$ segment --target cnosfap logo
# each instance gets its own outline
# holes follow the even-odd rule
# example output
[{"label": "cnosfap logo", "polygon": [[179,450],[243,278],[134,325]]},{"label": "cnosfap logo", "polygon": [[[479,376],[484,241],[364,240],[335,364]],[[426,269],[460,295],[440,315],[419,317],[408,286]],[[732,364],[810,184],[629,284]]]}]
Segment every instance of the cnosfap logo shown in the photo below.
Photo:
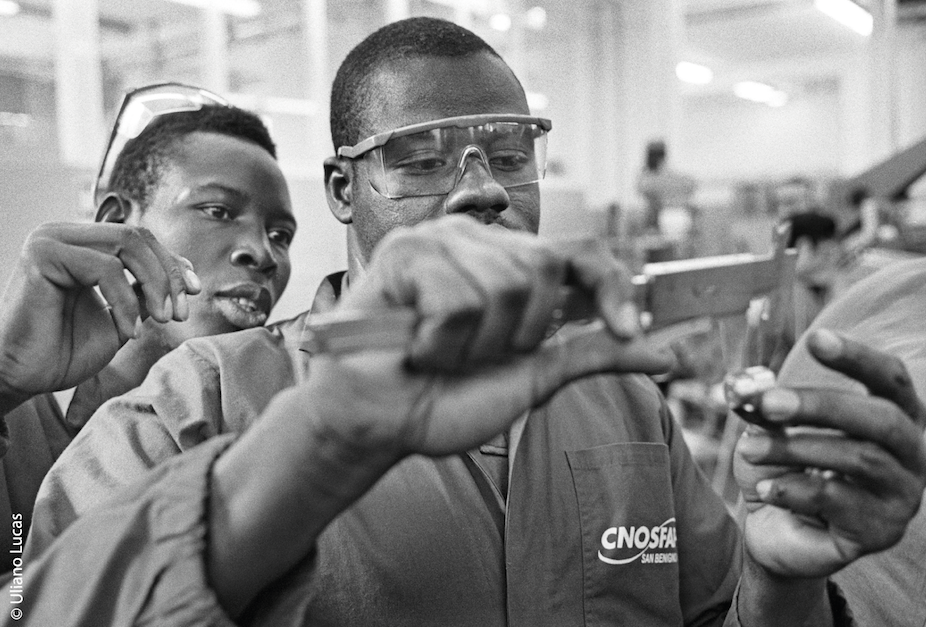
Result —
[{"label": "cnosfap logo", "polygon": [[598,558],[605,563],[615,565],[629,564],[638,560],[643,564],[676,563],[678,559],[676,547],[677,540],[674,516],[658,526],[627,526],[611,527],[605,530],[601,537],[601,548],[598,552]]}]

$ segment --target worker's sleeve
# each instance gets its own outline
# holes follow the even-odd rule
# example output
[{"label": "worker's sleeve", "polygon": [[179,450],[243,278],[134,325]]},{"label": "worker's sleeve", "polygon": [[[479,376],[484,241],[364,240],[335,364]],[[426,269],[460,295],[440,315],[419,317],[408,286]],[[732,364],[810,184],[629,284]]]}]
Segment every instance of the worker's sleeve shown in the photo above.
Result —
[{"label": "worker's sleeve", "polygon": [[155,468],[134,484],[118,491],[111,501],[76,520],[38,559],[25,564],[21,571],[15,571],[2,594],[10,601],[0,616],[0,625],[26,625],[63,627],[93,625],[123,625],[233,627],[208,584],[205,563],[205,550],[207,541],[210,474],[213,463],[235,438],[228,434],[213,439]]},{"label": "worker's sleeve", "polygon": [[185,345],[166,356],[153,367],[142,386],[101,406],[55,463],[44,479],[35,502],[32,524],[26,546],[26,556],[31,560],[39,555],[77,519],[112,497],[117,490],[138,480],[148,471],[164,461],[218,434],[221,412],[218,389],[218,373],[213,363]]},{"label": "worker's sleeve", "polygon": [[12,570],[12,558],[22,554],[24,541],[32,519],[33,505],[44,477],[54,462],[71,440],[76,429],[72,429],[67,425],[54,397],[50,394],[42,394],[29,399],[0,418],[0,506],[0,520],[10,521],[0,526],[0,573]]},{"label": "worker's sleeve", "polygon": [[[839,587],[834,582],[830,581],[827,584],[827,591],[833,618],[833,627],[859,627]],[[723,627],[749,627],[749,625],[745,625],[740,621],[737,609],[737,605],[739,590],[737,586],[737,591],[733,603]]]}]

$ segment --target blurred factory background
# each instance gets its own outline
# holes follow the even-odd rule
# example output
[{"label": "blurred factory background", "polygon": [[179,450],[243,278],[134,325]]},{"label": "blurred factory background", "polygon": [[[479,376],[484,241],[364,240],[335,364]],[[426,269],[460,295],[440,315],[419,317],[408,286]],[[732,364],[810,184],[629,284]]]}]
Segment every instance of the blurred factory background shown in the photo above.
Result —
[{"label": "blurred factory background", "polygon": [[262,114],[269,122],[292,187],[301,227],[293,251],[295,277],[277,312],[278,318],[302,310],[321,275],[344,265],[342,228],[327,212],[321,187],[321,159],[333,152],[327,121],[327,100],[332,76],[346,52],[368,32],[390,21],[415,14],[445,17],[471,28],[493,44],[522,77],[535,113],[554,119],[548,176],[544,186],[544,231],[569,234],[607,231],[626,234],[647,203],[637,186],[647,144],[657,137],[666,143],[670,165],[698,183],[685,202],[697,211],[697,224],[683,253],[693,256],[767,247],[768,227],[796,193],[801,203],[826,203],[831,182],[854,176],[926,136],[926,0],[567,0],[0,0],[0,282],[28,230],[48,219],[87,219],[92,213],[89,189],[122,93],[129,88],[156,81],[177,80],[202,85]]},{"label": "blurred factory background", "polygon": [[535,113],[554,119],[548,177],[544,184],[544,230],[563,234],[626,228],[647,203],[636,186],[647,143],[658,137],[668,146],[668,164],[698,182],[687,202],[698,210],[698,232],[686,255],[760,249],[768,244],[768,228],[795,187],[815,203],[824,203],[831,181],[853,176],[926,136],[926,2],[920,0],[655,0],[51,0],[0,0],[0,213],[3,217],[0,281],[27,231],[47,219],[85,219],[93,213],[88,190],[122,93],[129,88],[166,79],[202,85],[262,114],[269,122],[292,186],[301,227],[293,252],[295,275],[277,316],[299,312],[322,274],[344,265],[342,227],[328,216],[322,193],[320,161],[332,152],[327,121],[327,100],[332,76],[345,53],[369,31],[410,14],[446,17],[471,28],[492,43],[522,77]]},{"label": "blurred factory background", "polygon": [[[344,227],[329,215],[323,192],[321,160],[333,153],[328,125],[328,96],[334,72],[347,52],[367,34],[391,21],[418,14],[447,18],[474,30],[498,50],[523,81],[533,113],[553,119],[540,232],[560,236],[595,235],[611,237],[615,250],[634,264],[738,252],[768,253],[773,225],[797,214],[823,215],[837,224],[832,246],[807,246],[794,298],[793,331],[808,323],[833,287],[900,259],[926,251],[926,0],[0,0],[0,285],[4,283],[27,233],[44,221],[92,219],[91,187],[123,92],[152,82],[179,81],[206,87],[261,115],[269,125],[291,188],[300,229],[292,248],[293,278],[273,317],[278,320],[306,309],[323,275],[346,267]],[[698,457],[709,468],[718,455],[726,408],[716,391],[723,369],[716,338],[700,337],[679,348],[680,370],[662,381]],[[715,484],[723,493],[727,470],[714,472]]]}]

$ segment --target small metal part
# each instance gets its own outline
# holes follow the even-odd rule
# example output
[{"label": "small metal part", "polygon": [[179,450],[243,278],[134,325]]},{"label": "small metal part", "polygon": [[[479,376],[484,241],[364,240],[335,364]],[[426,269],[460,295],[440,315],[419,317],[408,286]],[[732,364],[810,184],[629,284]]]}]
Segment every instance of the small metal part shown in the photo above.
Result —
[{"label": "small metal part", "polygon": [[774,372],[765,366],[753,366],[728,374],[724,380],[724,396],[731,410],[751,421],[758,419],[759,402],[762,394],[775,386],[776,380]]}]

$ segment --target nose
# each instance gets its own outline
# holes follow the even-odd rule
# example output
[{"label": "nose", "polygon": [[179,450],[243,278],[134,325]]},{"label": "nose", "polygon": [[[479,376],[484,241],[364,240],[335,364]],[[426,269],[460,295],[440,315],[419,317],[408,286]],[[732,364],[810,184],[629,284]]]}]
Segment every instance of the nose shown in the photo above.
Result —
[{"label": "nose", "polygon": [[240,237],[231,253],[230,260],[232,265],[245,267],[268,275],[273,273],[279,264],[275,256],[269,239],[264,229],[255,229],[244,234]]},{"label": "nose", "polygon": [[508,208],[510,200],[506,189],[495,180],[491,173],[484,154],[477,147],[471,147],[464,151],[461,166],[462,172],[456,185],[446,197],[445,208],[447,213],[468,213],[474,217],[488,222],[493,220],[499,214]]}]

